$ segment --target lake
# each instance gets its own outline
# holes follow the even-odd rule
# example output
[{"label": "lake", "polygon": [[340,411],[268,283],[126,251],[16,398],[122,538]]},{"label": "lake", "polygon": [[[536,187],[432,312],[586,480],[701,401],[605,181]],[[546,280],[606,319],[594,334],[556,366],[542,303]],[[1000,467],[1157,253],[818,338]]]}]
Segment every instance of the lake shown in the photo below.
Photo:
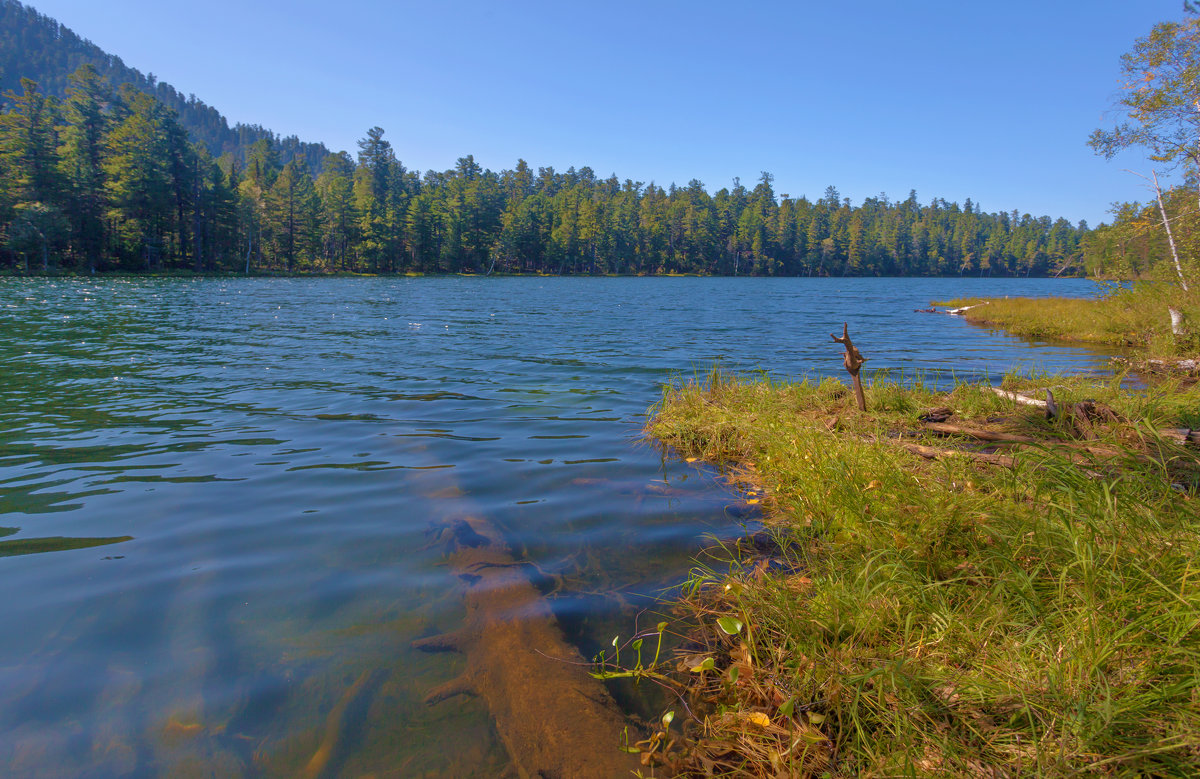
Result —
[{"label": "lake", "polygon": [[437,529],[464,513],[487,516],[526,560],[568,635],[588,654],[631,627],[635,611],[685,576],[706,538],[738,536],[756,517],[709,469],[680,462],[639,439],[646,412],[668,382],[702,374],[713,365],[780,378],[844,374],[840,347],[829,338],[846,321],[871,370],[901,371],[931,383],[998,378],[1013,368],[1105,372],[1106,358],[1084,349],[1025,342],[947,317],[913,312],[935,299],[969,295],[1092,295],[1095,285],[1079,280],[985,279],[447,278],[336,279],[0,279],[0,677],[0,761],[5,776],[297,776],[319,747],[328,714],[367,670],[373,686],[353,715],[328,776],[504,776],[508,763],[481,702],[461,699],[426,707],[423,695],[458,673],[461,657],[412,651],[413,639],[453,628],[462,615],[461,593],[445,564]]}]

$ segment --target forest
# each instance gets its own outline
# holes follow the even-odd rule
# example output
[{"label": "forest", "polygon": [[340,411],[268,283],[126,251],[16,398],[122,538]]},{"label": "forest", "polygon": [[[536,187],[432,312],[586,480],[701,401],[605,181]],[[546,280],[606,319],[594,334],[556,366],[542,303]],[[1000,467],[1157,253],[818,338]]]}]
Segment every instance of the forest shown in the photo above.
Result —
[{"label": "forest", "polygon": [[668,186],[598,175],[590,168],[533,168],[522,159],[510,170],[486,171],[468,154],[450,170],[418,172],[404,167],[379,127],[368,129],[354,156],[249,125],[230,125],[214,108],[136,70],[17,0],[0,0],[0,84],[8,86],[0,100],[0,270],[25,272],[462,273],[786,275],[1074,275],[1082,272],[1088,225],[1012,212],[986,213],[969,199],[962,205],[937,198],[921,204],[913,191],[901,202],[882,194],[854,205],[831,185],[818,200],[775,193],[771,174],[763,172],[751,187],[738,181],[711,194],[700,181]]},{"label": "forest", "polygon": [[1113,279],[1148,279],[1171,280],[1176,276],[1167,234],[1163,226],[1164,210],[1170,224],[1183,269],[1190,278],[1198,271],[1195,258],[1200,257],[1200,210],[1197,206],[1197,183],[1189,179],[1162,190],[1163,212],[1154,199],[1146,203],[1134,202],[1118,204],[1113,208],[1113,223],[1101,225],[1087,234],[1081,244],[1080,262],[1088,275]]},{"label": "forest", "polygon": [[0,228],[3,240],[2,266],[23,271],[191,271],[291,272],[807,275],[1042,275],[1076,267],[1087,225],[1014,213],[987,214],[969,200],[962,206],[939,199],[921,205],[914,191],[902,202],[874,196],[855,207],[832,186],[817,201],[775,194],[771,175],[764,172],[751,189],[737,182],[710,195],[699,180],[682,187],[598,177],[591,169],[531,168],[525,161],[498,173],[481,168],[470,155],[459,159],[454,169],[421,173],[405,169],[379,127],[368,129],[355,158],[344,152],[326,154],[315,177],[301,154],[284,163],[272,137],[259,138],[242,154],[228,151],[214,158],[206,144],[191,138],[170,106],[126,83],[114,88],[88,64],[71,75],[64,100],[56,100],[30,79],[6,94],[0,118]]}]

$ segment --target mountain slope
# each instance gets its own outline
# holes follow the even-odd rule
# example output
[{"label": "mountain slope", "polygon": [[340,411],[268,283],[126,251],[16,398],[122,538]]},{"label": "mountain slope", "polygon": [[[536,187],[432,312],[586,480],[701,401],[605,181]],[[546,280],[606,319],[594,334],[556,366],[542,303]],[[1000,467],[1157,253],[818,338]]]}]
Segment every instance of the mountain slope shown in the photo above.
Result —
[{"label": "mountain slope", "polygon": [[55,20],[16,0],[0,0],[0,91],[18,90],[21,77],[37,81],[43,92],[60,97],[65,94],[69,75],[83,64],[90,64],[114,86],[130,84],[174,109],[193,139],[204,143],[215,157],[230,151],[242,157],[247,148],[260,139],[269,138],[277,146],[283,164],[302,154],[315,173],[329,151],[323,144],[302,142],[295,136],[281,137],[258,125],[237,124],[232,127],[218,111],[192,95],[185,96],[172,86],[125,64],[120,57],[108,53]]}]

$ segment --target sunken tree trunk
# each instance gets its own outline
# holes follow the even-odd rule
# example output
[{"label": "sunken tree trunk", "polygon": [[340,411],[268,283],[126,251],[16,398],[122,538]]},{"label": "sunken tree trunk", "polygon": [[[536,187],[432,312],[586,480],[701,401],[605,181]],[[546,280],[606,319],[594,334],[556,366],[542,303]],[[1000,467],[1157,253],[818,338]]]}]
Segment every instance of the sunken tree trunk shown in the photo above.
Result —
[{"label": "sunken tree trunk", "polygon": [[456,519],[447,530],[451,570],[465,585],[466,620],[456,632],[420,639],[413,645],[427,651],[456,650],[466,655],[466,671],[458,678],[430,692],[425,701],[432,704],[460,695],[478,695],[485,701],[494,718],[496,728],[521,778],[552,777],[559,779],[603,779],[633,775],[639,764],[638,756],[622,751],[621,744],[639,739],[602,683],[589,675],[589,666],[576,648],[565,641],[549,607],[493,525],[477,515]]}]

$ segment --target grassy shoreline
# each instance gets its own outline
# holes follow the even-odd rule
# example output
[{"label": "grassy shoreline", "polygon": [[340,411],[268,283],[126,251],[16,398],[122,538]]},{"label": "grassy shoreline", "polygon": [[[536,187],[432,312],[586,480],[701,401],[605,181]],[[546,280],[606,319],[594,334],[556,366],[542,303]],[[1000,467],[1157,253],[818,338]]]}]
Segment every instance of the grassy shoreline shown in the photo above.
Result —
[{"label": "grassy shoreline", "polygon": [[[1200,427],[1200,390],[1172,385],[1137,394],[1076,378],[1046,377],[1005,382],[1016,390],[1053,386],[1060,402],[1093,398],[1117,415],[1082,429],[979,387],[962,384],[947,394],[875,380],[868,388],[868,412],[859,412],[839,381],[795,384],[743,381],[714,372],[705,383],[670,388],[648,422],[647,434],[680,453],[722,465],[732,480],[768,510],[771,541],[726,547],[723,561],[697,571],[683,593],[683,609],[699,626],[695,655],[683,662],[694,719],[681,742],[656,759],[669,773],[762,776],[988,776],[1072,774],[1190,776],[1200,759],[1200,518],[1196,451],[1156,433],[1166,427]],[[1033,441],[999,445],[935,433],[918,417],[935,406],[953,410],[949,422]],[[942,452],[935,460],[914,455],[913,444]]]},{"label": "grassy shoreline", "polygon": [[[1021,337],[1082,342],[1134,348],[1149,358],[1194,358],[1200,355],[1200,295],[1184,293],[1176,285],[1140,282],[1129,289],[1115,288],[1098,298],[963,298],[934,302],[930,305],[969,309],[960,314],[973,323],[997,328]],[[1184,317],[1185,334],[1173,335],[1168,307],[1176,308]]]}]

